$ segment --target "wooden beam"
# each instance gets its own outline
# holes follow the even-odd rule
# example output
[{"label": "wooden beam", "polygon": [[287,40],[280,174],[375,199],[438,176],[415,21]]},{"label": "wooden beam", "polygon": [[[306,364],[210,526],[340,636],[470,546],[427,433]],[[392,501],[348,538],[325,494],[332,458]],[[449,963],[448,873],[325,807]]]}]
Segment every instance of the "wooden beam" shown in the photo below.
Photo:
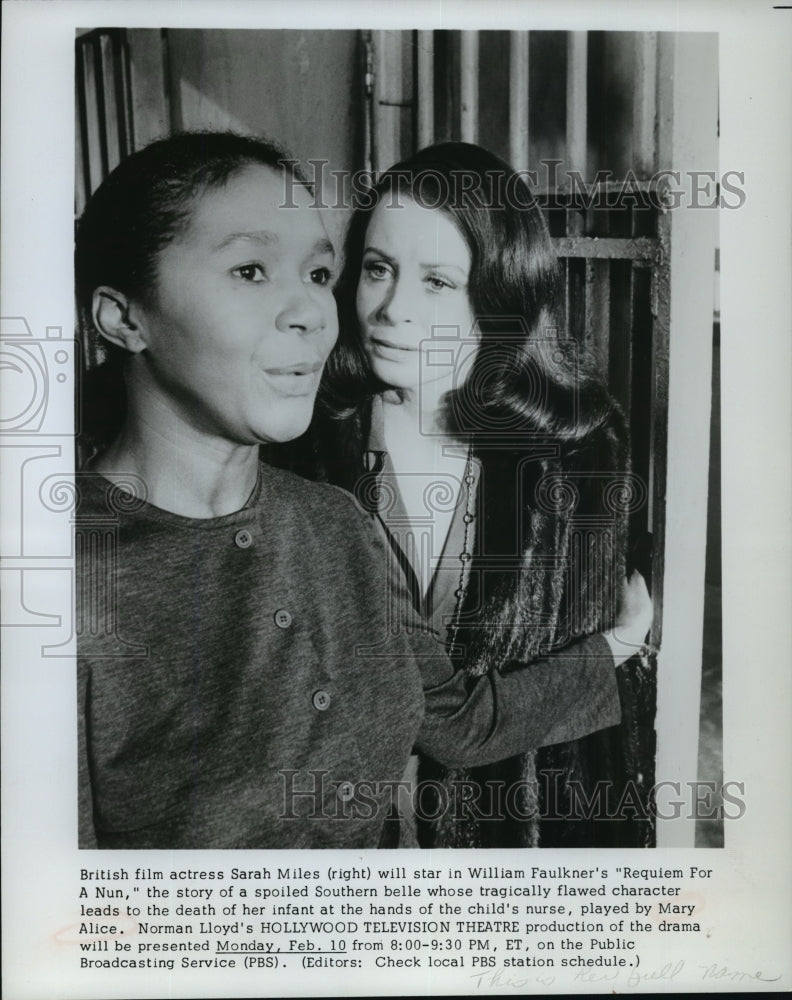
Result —
[{"label": "wooden beam", "polygon": [[522,31],[511,31],[510,36],[509,91],[509,137],[510,163],[518,171],[527,170],[529,161],[529,33]]},{"label": "wooden beam", "polygon": [[478,89],[479,67],[479,37],[477,31],[462,31],[460,47],[460,95],[461,99],[460,118],[460,133],[462,141],[474,143],[478,141],[479,97]]},{"label": "wooden beam", "polygon": [[417,79],[417,148],[423,148],[435,141],[434,118],[434,33],[430,31],[416,31]]},{"label": "wooden beam", "polygon": [[558,257],[596,259],[605,260],[609,259],[656,260],[660,247],[659,241],[648,237],[622,238],[570,236],[553,238],[551,242]]}]

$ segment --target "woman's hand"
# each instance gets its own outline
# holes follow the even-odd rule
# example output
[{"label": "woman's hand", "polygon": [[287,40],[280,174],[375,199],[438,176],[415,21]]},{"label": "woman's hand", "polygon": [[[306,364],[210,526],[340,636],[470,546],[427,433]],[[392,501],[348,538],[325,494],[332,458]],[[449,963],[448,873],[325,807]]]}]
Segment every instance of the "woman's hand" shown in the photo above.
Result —
[{"label": "woman's hand", "polygon": [[611,648],[616,667],[640,650],[645,640],[653,619],[653,604],[642,575],[635,570],[629,579],[624,578],[614,628],[604,635]]}]

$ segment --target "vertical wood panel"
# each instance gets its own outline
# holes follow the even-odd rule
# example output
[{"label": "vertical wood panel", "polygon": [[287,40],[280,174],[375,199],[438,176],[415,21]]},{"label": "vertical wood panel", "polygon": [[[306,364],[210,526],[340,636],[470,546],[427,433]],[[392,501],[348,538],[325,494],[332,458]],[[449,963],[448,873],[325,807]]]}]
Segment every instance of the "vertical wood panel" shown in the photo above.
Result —
[{"label": "vertical wood panel", "polygon": [[[664,559],[661,594],[655,596],[655,604],[662,603],[663,641],[658,655],[657,774],[664,780],[687,781],[697,772],[705,566],[714,272],[713,264],[717,227],[717,212],[681,210],[673,213],[669,245],[669,287],[658,289],[658,314],[668,318],[668,342],[655,336],[653,371],[668,371],[667,387],[655,376],[654,424],[656,449],[667,456],[666,468],[655,462],[654,497],[665,509],[665,535],[657,559]],[[658,134],[663,143],[658,150],[659,167],[684,165],[685,170],[710,169],[717,156],[718,40],[714,34],[682,33],[659,36]],[[695,818],[687,813],[676,820],[657,820],[658,846],[694,846]],[[667,447],[663,447],[656,434],[665,430],[664,411],[667,415]]]},{"label": "vertical wood panel", "polygon": [[511,31],[510,36],[509,111],[509,139],[510,163],[517,170],[527,170],[529,160],[529,32]]},{"label": "vertical wood panel", "polygon": [[123,132],[122,141],[123,155],[127,156],[135,149],[134,138],[134,125],[132,113],[132,102],[129,47],[126,32],[120,33],[119,50],[116,68],[116,88],[120,98],[121,104],[119,112],[123,122]]},{"label": "vertical wood panel", "polygon": [[[632,405],[630,415],[633,471],[642,478],[647,487],[647,496],[651,496],[652,486],[653,447],[652,436],[652,394],[646,392],[646,387],[652,385],[652,339],[653,329],[651,309],[651,269],[645,264],[634,263],[632,267],[631,372],[631,393]],[[642,531],[652,531],[654,508],[648,504],[640,514]]]},{"label": "vertical wood panel", "polygon": [[632,263],[628,260],[611,261],[610,327],[608,369],[608,381],[610,389],[627,414],[629,415],[632,395],[631,371],[632,367],[632,339],[631,335],[632,313]]},{"label": "vertical wood panel", "polygon": [[570,262],[569,258],[562,258],[560,263],[562,268],[564,287],[564,294],[563,298],[564,314],[563,318],[564,330],[569,330],[570,324],[571,309],[570,294]]},{"label": "vertical wood panel", "polygon": [[391,31],[374,31],[372,37],[374,52],[374,101],[373,162],[375,171],[385,170],[400,159],[402,127],[401,103],[403,91],[403,69],[400,33]]},{"label": "vertical wood panel", "polygon": [[475,143],[478,137],[478,91],[479,69],[479,42],[478,33],[474,31],[462,31],[460,41],[460,95],[461,99],[460,118],[460,134],[463,141]]},{"label": "vertical wood panel", "polygon": [[585,261],[581,258],[570,258],[568,262],[567,274],[568,288],[568,315],[567,332],[583,348],[585,341],[586,317],[586,300]]},{"label": "vertical wood panel", "polygon": [[653,32],[635,34],[635,87],[633,94],[633,168],[639,177],[650,177],[656,172],[656,136],[657,42],[657,34]]},{"label": "vertical wood panel", "polygon": [[567,44],[566,133],[566,169],[579,171],[586,177],[587,155],[587,89],[588,37],[587,32],[569,32]]},{"label": "vertical wood panel", "polygon": [[165,61],[162,33],[157,31],[133,29],[128,31],[129,69],[134,140],[134,148],[138,149],[167,134],[171,126],[166,90]]},{"label": "vertical wood panel", "polygon": [[116,86],[115,57],[113,38],[105,34],[98,39],[97,51],[99,55],[99,65],[96,73],[101,82],[101,91],[104,102],[104,129],[106,149],[106,163],[108,172],[114,169],[120,161],[122,154],[120,131],[123,127],[123,122],[118,119],[119,97]]},{"label": "vertical wood panel", "polygon": [[417,63],[417,148],[421,148],[434,143],[434,33],[430,31],[417,31],[416,53]]},{"label": "vertical wood panel", "polygon": [[586,292],[585,301],[585,339],[586,347],[596,359],[603,377],[607,378],[609,350],[610,326],[610,262],[606,260],[592,260],[586,260],[585,283]]},{"label": "vertical wood panel", "polygon": [[76,47],[75,64],[76,114],[76,166],[77,178],[75,206],[76,214],[81,214],[92,189],[90,173],[88,141],[88,127],[86,89],[85,83],[84,48],[79,41]]},{"label": "vertical wood panel", "polygon": [[84,153],[87,166],[87,196],[98,187],[106,173],[106,157],[103,153],[101,132],[99,99],[97,95],[97,75],[95,71],[94,48],[90,42],[82,46],[82,86],[85,104],[85,130]]}]

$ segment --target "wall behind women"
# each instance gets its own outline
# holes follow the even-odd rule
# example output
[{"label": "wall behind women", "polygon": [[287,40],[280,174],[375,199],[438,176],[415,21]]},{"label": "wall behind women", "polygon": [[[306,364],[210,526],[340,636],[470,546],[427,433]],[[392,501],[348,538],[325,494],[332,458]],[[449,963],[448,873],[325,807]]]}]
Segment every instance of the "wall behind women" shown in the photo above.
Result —
[{"label": "wall behind women", "polygon": [[[228,128],[244,132],[262,133],[281,143],[303,163],[311,159],[327,159],[334,170],[353,170],[360,159],[361,92],[359,70],[359,33],[355,31],[310,31],[182,30],[166,34],[171,129]],[[346,217],[341,211],[328,212],[328,225],[335,240],[342,232]]]}]

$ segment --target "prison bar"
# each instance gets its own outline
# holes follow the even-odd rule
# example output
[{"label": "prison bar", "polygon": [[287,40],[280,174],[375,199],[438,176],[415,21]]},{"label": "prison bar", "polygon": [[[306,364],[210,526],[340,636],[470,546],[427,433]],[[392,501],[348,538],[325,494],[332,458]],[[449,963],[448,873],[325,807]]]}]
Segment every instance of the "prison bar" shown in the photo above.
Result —
[{"label": "prison bar", "polygon": [[478,135],[479,104],[478,95],[479,60],[479,37],[477,31],[461,31],[460,47],[460,133],[462,141],[476,143]]},{"label": "prison bar", "polygon": [[79,36],[76,47],[77,107],[81,135],[78,160],[83,180],[82,205],[113,168],[134,149],[129,57],[126,33],[118,30],[99,29]]},{"label": "prison bar", "polygon": [[529,157],[529,37],[528,32],[511,31],[510,36],[509,73],[509,144],[511,165],[518,171],[528,170]]},{"label": "prison bar", "polygon": [[552,243],[557,256],[565,258],[578,258],[608,260],[623,259],[655,261],[659,250],[659,241],[649,237],[621,238],[599,238],[568,236],[552,238]]},{"label": "prison bar", "polygon": [[633,92],[633,169],[640,176],[651,176],[656,172],[655,153],[655,133],[657,70],[657,33],[637,33],[635,37],[635,88]]},{"label": "prison bar", "polygon": [[400,141],[400,121],[397,103],[400,98],[401,86],[401,62],[394,57],[391,33],[387,31],[373,31],[372,36],[374,52],[373,96],[375,112],[373,121],[372,150],[373,165],[375,170],[385,169],[399,159]]},{"label": "prison bar", "polygon": [[119,96],[116,85],[114,41],[111,36],[104,34],[99,37],[95,51],[99,59],[99,65],[97,69],[97,80],[101,82],[101,93],[103,94],[105,110],[104,119],[104,139],[106,151],[106,171],[113,170],[126,154],[125,139],[122,140],[121,133],[124,128],[123,113],[123,101],[119,102]]},{"label": "prison bar", "polygon": [[[587,155],[587,90],[588,32],[569,32],[567,38],[566,113],[566,172],[577,171],[585,180]],[[566,254],[564,262],[566,322],[568,331],[579,341],[585,337],[585,268],[578,255]],[[566,213],[566,236],[572,240],[585,234],[585,214],[575,206],[570,206]],[[563,187],[571,186],[571,180],[567,180]]]},{"label": "prison bar", "polygon": [[84,124],[83,153],[86,200],[107,174],[107,155],[104,131],[104,97],[102,85],[101,74],[97,72],[95,46],[89,37],[85,43],[81,41],[78,47],[77,67],[79,76],[78,85],[80,116]]},{"label": "prison bar", "polygon": [[77,141],[79,175],[82,183],[78,187],[76,202],[76,214],[81,214],[86,201],[93,189],[91,181],[90,165],[90,133],[91,127],[89,122],[87,102],[88,90],[86,76],[85,56],[83,46],[78,44],[76,48],[76,64],[75,68],[76,82],[76,114],[78,126]]},{"label": "prison bar", "polygon": [[434,132],[434,36],[432,31],[417,31],[416,47],[417,57],[417,148],[423,148],[433,143],[435,139]]},{"label": "prison bar", "polygon": [[566,126],[566,171],[577,170],[585,177],[587,156],[587,93],[588,33],[584,31],[568,33],[567,50]]}]

